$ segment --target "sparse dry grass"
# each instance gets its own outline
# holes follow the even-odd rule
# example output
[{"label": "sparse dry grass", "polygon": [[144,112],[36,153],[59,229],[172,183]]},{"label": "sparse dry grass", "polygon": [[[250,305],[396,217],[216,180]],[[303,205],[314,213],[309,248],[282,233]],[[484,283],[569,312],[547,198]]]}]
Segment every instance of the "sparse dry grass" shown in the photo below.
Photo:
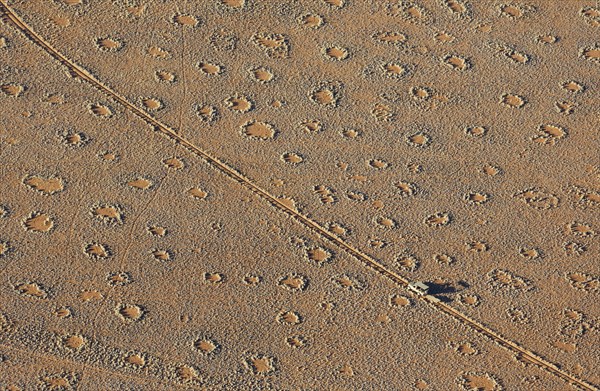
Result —
[{"label": "sparse dry grass", "polygon": [[[597,366],[600,273],[597,266],[600,195],[600,140],[597,135],[600,8],[593,2],[418,0],[272,2],[253,0],[194,2],[56,0],[51,2],[10,1],[11,13],[0,27],[0,275],[0,388],[10,390],[205,389],[462,389],[466,390],[565,389],[564,373],[590,389],[600,382]],[[406,281],[427,281],[442,304],[430,304],[405,290]],[[481,338],[496,333],[519,345],[505,351],[501,337]],[[549,362],[543,372],[530,350]],[[483,331],[461,315],[489,329]]]}]

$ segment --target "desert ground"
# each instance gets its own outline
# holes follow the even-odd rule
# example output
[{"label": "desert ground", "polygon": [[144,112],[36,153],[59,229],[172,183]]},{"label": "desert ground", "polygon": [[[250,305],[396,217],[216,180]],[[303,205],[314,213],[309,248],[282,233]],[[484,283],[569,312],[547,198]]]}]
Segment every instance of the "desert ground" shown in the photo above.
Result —
[{"label": "desert ground", "polygon": [[[599,390],[600,378],[600,2],[584,0],[209,0],[187,1],[145,0],[0,0],[0,390],[459,390],[508,391]],[[427,285],[427,293],[409,288],[419,281]]]}]

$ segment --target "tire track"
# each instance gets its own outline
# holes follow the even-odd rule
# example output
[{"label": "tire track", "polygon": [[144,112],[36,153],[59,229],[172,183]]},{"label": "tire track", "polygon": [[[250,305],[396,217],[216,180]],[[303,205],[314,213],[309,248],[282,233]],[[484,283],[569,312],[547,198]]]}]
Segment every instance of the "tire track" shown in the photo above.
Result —
[{"label": "tire track", "polygon": [[[19,325],[0,312],[0,320],[3,320],[4,329],[0,329],[0,351],[5,350],[15,352],[29,358],[38,358],[42,363],[51,361],[71,367],[76,375],[78,380],[76,386],[78,390],[80,381],[84,379],[88,372],[100,373],[144,384],[148,383],[166,385],[169,389],[206,390],[212,388],[204,384],[195,384],[183,381],[179,382],[170,376],[177,377],[177,370],[187,364],[164,356],[159,356],[152,353],[148,355],[150,361],[143,364],[137,368],[139,373],[131,373],[135,370],[131,367],[127,369],[123,366],[117,364],[119,358],[123,361],[129,353],[138,353],[132,350],[126,350],[107,344],[100,344],[96,339],[86,341],[95,348],[88,350],[88,356],[77,358],[73,356],[69,357],[67,352],[62,354],[50,351],[46,348],[52,345],[51,339],[60,335],[56,332],[35,330]],[[99,358],[97,362],[88,362],[93,358]],[[35,349],[30,346],[30,342],[36,345]],[[113,365],[105,363],[109,360]],[[147,353],[142,353],[145,357]]]},{"label": "tire track", "polygon": [[[110,87],[100,81],[88,71],[65,56],[35,32],[6,4],[6,0],[0,0],[0,11],[5,22],[11,23],[23,33],[30,40],[66,67],[72,76],[87,82],[109,98],[125,107],[129,111],[151,126],[155,130],[165,135],[171,140],[187,149],[199,157],[211,166],[249,190],[321,237],[334,244],[378,273],[403,287],[407,287],[410,280],[390,269],[364,252],[348,243],[307,216],[286,204],[256,184],[237,170],[180,135],[176,131],[133,104]],[[506,349],[516,354],[517,357],[532,363],[578,388],[591,391],[600,391],[599,388],[562,369],[556,364],[546,360],[536,354],[467,316],[459,311],[431,296],[415,296],[425,301],[434,307],[452,317]]]},{"label": "tire track", "polygon": [[[185,385],[167,381],[160,379],[148,376],[147,377],[124,373],[120,371],[111,369],[105,367],[94,365],[87,365],[86,368],[91,371],[134,381],[139,382],[146,383],[150,382],[156,384],[160,384],[179,389],[190,390],[204,390],[207,388],[191,385]],[[4,349],[18,353],[28,357],[36,357],[43,361],[53,361],[57,363],[68,365],[72,367],[77,367],[81,365],[81,363],[77,361],[49,354],[40,353],[32,349],[21,348],[6,344],[0,344],[0,349]],[[83,380],[83,374],[81,374],[81,380]]]},{"label": "tire track", "polygon": [[562,370],[559,365],[548,361],[495,331],[487,327],[445,303],[444,303],[433,297],[428,296],[424,296],[423,299],[445,313],[453,317],[459,321],[491,339],[496,343],[506,349],[516,353],[516,358],[521,361],[534,364],[574,386],[584,390],[599,390],[595,386],[580,379],[566,371]]}]

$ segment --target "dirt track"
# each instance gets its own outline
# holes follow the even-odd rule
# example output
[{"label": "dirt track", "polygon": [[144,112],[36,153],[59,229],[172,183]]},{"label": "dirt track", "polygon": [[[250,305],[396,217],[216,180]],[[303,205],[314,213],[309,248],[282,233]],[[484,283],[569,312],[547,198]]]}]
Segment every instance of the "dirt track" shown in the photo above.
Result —
[{"label": "dirt track", "polygon": [[[289,217],[302,225],[316,235],[315,243],[331,244],[335,246],[335,250],[331,250],[318,244],[308,244],[308,240],[293,235],[289,239],[293,245],[304,249],[307,258],[309,262],[313,262],[322,267],[330,262],[334,252],[340,251],[359,261],[359,264],[365,265],[374,270],[381,276],[390,280],[399,287],[405,287],[409,281],[423,280],[431,282],[434,286],[438,285],[443,286],[446,282],[440,281],[436,274],[424,274],[427,270],[419,272],[417,276],[410,276],[410,273],[415,271],[418,267],[420,263],[413,255],[405,252],[397,257],[397,265],[395,266],[388,261],[379,261],[374,257],[369,255],[358,246],[344,237],[347,233],[343,226],[337,223],[329,225],[318,223],[320,214],[315,217],[305,205],[298,206],[299,202],[296,200],[303,199],[301,194],[295,194],[293,199],[288,196],[279,196],[274,192],[267,190],[262,178],[257,179],[252,179],[241,172],[245,171],[244,167],[245,161],[240,164],[235,162],[231,165],[216,157],[212,153],[207,151],[200,147],[201,143],[194,141],[184,135],[189,133],[185,128],[181,111],[179,114],[179,124],[177,130],[167,125],[160,119],[147,111],[153,109],[149,102],[154,102],[159,107],[164,104],[159,100],[147,98],[141,100],[146,107],[146,109],[141,108],[128,98],[126,97],[129,93],[125,94],[119,93],[119,86],[110,87],[100,80],[101,76],[97,77],[93,75],[97,73],[90,71],[78,64],[78,61],[69,58],[58,49],[55,49],[51,43],[40,35],[31,27],[14,11],[3,3],[2,6],[5,12],[5,18],[6,25],[12,25],[20,30],[31,41],[61,63],[72,77],[80,80],[91,85],[109,99],[109,105],[94,103],[88,106],[93,114],[101,117],[103,116],[111,118],[114,114],[115,106],[109,107],[110,104],[119,104],[121,108],[130,113],[147,124],[154,130],[171,140],[175,142],[176,148],[184,148],[192,154],[206,162],[222,174],[236,182],[233,186],[242,186],[276,209],[283,212]],[[493,314],[486,315],[482,320],[486,327],[479,321],[473,320],[473,315],[460,310],[453,305],[446,302],[433,302],[432,307],[455,318],[473,330],[484,335],[503,347],[507,349],[518,356],[520,362],[525,362],[532,363],[542,368],[555,375],[559,378],[583,389],[593,390],[597,388],[588,381],[582,379],[581,374],[576,374],[571,370],[565,369],[557,364],[552,363],[555,359],[548,360],[543,358],[524,347],[528,345],[528,341],[517,337],[516,340],[521,340],[519,343],[513,342],[510,337],[505,337],[501,334],[509,334],[505,331],[501,333],[494,331]],[[596,235],[592,227],[597,226],[589,213],[597,208],[596,194],[595,190],[590,190],[590,185],[584,186],[579,180],[576,184],[572,184],[566,192],[568,202],[572,203],[574,208],[580,207],[577,218],[582,218],[587,219],[585,223],[574,222],[567,225],[573,235],[583,237],[587,239],[595,239],[587,244],[575,242],[566,242],[563,246],[567,256],[574,254],[578,256],[583,254],[584,258],[582,265],[586,265],[585,260],[586,252],[597,247]],[[153,377],[157,379],[164,379],[172,376],[175,382],[182,382],[182,384],[189,384],[191,388],[195,384],[199,385],[205,384],[200,374],[203,370],[196,365],[184,364],[170,364],[167,362],[173,360],[169,358],[153,369]],[[490,277],[490,284],[501,292],[507,288],[525,292],[529,291],[533,289],[532,283],[529,279],[523,278],[512,272],[507,271],[503,268],[510,268],[509,264],[503,266],[502,261],[494,261],[498,262],[502,269],[498,268],[491,270],[488,274]],[[553,194],[547,192],[540,188],[530,188],[513,194],[514,201],[518,202],[522,201],[528,206],[541,211],[555,208],[565,201]],[[589,316],[578,310],[574,310],[568,307],[564,309],[563,313],[570,321],[559,320],[561,327],[567,327],[567,329],[560,329],[560,332],[565,335],[574,327],[580,329],[571,338],[580,338],[584,333],[586,339],[593,338],[597,339],[597,330],[594,323],[586,320]],[[257,354],[248,356],[242,360],[245,367],[257,377],[258,384],[266,381],[264,375],[275,373],[279,373],[280,369],[276,364],[276,360],[283,360],[281,352],[274,355]],[[501,387],[503,382],[506,383],[507,379],[497,380],[496,376],[478,371],[470,371],[469,368],[464,368],[462,374],[453,382],[458,382],[459,386],[468,389],[475,386],[479,382],[483,383],[479,386],[485,389],[497,389]],[[529,141],[535,144],[540,144],[545,148],[553,147],[558,143],[563,143],[562,139],[567,138],[570,140],[574,136],[565,131],[563,126],[551,124],[541,125],[539,129],[540,135],[531,137]],[[597,276],[577,271],[570,271],[565,273],[567,280],[574,286],[584,292],[586,296],[597,294],[598,290]],[[69,378],[63,377],[67,383],[78,383],[80,378],[85,378],[86,371],[105,370],[110,372],[110,365],[101,363],[106,359],[96,357],[97,353],[90,352],[94,358],[67,359],[67,361],[71,360],[76,366],[79,361],[81,364],[81,374],[73,375]],[[342,274],[330,278],[343,289],[362,291],[366,288],[373,291],[376,295],[379,288],[377,283],[372,278],[370,283],[363,282],[364,277],[356,277],[351,274]],[[121,213],[123,213],[120,205],[107,204],[96,207],[92,207],[92,215],[98,216],[110,225],[120,225],[129,221],[127,217],[122,219]],[[26,231],[50,232],[54,231],[54,220],[49,216],[42,212],[34,212],[25,223]],[[31,175],[22,181],[26,184],[31,183],[31,187],[35,188],[42,193],[45,191],[52,198],[54,193],[63,191],[62,179],[54,179],[53,182],[41,176],[31,180]],[[133,304],[118,304],[116,314],[122,318],[125,323],[138,321],[145,318],[146,309],[143,305]],[[316,101],[315,103],[328,105],[327,101],[332,97],[336,99],[335,95],[341,92],[340,88],[342,88],[328,82],[319,86],[309,94],[309,98]],[[43,287],[34,282],[20,282],[15,284],[15,290],[23,294],[46,301],[55,299],[48,294]],[[455,224],[455,217],[454,213],[439,212],[426,217],[424,222],[426,226],[437,228],[450,224],[451,226]],[[287,41],[282,38],[272,36],[268,38],[255,36],[251,39],[256,40],[274,40],[277,49],[273,53],[267,46],[267,56],[272,57],[287,56],[287,49],[285,47]],[[282,310],[276,317],[277,321],[281,323],[299,324],[304,322],[304,318],[295,311],[287,310]],[[321,202],[324,204],[337,202],[337,197],[332,189],[327,186],[320,185],[314,187],[314,192],[320,196]],[[464,58],[457,56],[445,56],[442,61],[449,63],[455,70],[462,71],[469,71],[471,66],[469,62],[465,62]],[[90,243],[85,249],[85,251],[93,251],[87,249],[93,249],[94,252],[89,254],[96,258],[110,258],[112,251],[108,250],[108,246],[95,244],[94,247]],[[113,286],[110,291],[104,294],[97,291],[90,291],[90,298],[97,294],[100,306],[110,305],[113,300],[112,296],[119,293]],[[430,135],[425,133],[419,133],[407,136],[408,143],[421,147],[428,145],[430,142]],[[484,193],[472,192],[465,195],[465,202],[473,204],[486,204],[490,195]],[[396,229],[398,224],[395,218],[380,215],[374,218],[375,224],[381,225],[385,229]],[[514,104],[518,107],[528,104],[521,96],[508,94],[501,97],[502,103],[509,106]],[[204,272],[204,278],[209,284],[213,283],[220,284],[227,282],[227,276],[220,273],[210,272]],[[129,186],[140,189],[144,191],[152,188],[153,184],[152,179],[140,178],[128,182]],[[151,251],[155,259],[170,262],[175,255],[171,250],[155,249]],[[187,190],[187,193],[196,199],[205,200],[212,193],[202,188],[196,187]],[[487,243],[482,241],[475,241],[466,243],[467,249],[476,252],[488,252],[489,248]],[[467,136],[476,137],[484,137],[489,130],[485,127],[467,127],[465,130]],[[23,88],[19,89],[19,85],[5,84],[4,92],[8,95],[13,95],[18,98],[27,90]],[[529,56],[510,48],[511,51],[504,53],[510,58],[517,62],[522,61],[526,63],[529,61]],[[411,182],[400,182],[397,186],[401,194],[406,193],[409,197],[417,190]],[[163,164],[172,169],[180,169],[184,167],[184,163],[178,158],[163,159]],[[467,303],[472,301],[478,305],[480,295],[465,292],[454,299],[463,300]],[[539,257],[539,250],[535,248],[522,248],[519,251],[524,258],[530,258],[534,259]],[[294,153],[287,153],[283,155],[285,160],[292,163],[297,162],[302,163],[303,160],[302,155]],[[376,169],[386,169],[389,163],[384,160],[376,159],[369,161],[369,165]],[[84,330],[88,327],[92,327],[100,321],[100,311],[97,315],[92,317],[91,325],[83,319],[82,320],[79,327]],[[20,336],[15,340],[26,340],[34,336],[28,336],[28,331],[16,326],[14,334]],[[221,350],[220,344],[211,339],[206,339],[205,345],[209,347],[209,358],[212,351]],[[584,48],[580,50],[581,56],[585,61],[591,59],[593,63],[594,49]],[[451,263],[454,261],[452,256],[445,254],[438,254],[433,258],[438,260],[438,263],[443,265],[446,262]],[[255,129],[251,128],[252,124],[268,124],[264,122],[249,121],[242,128],[244,132],[264,131],[255,126]],[[564,89],[577,91],[584,88],[577,82],[565,82],[563,85]],[[76,341],[84,347],[89,337],[78,336],[76,338],[66,337],[66,343]],[[187,16],[174,17],[182,24],[192,23],[195,19],[187,14]],[[346,56],[345,51],[336,47],[335,51],[331,48],[330,52],[336,56],[340,56],[341,60],[346,60]],[[256,283],[247,281],[254,281],[260,284],[261,278],[257,276],[247,276],[243,278],[249,286]],[[288,342],[293,345],[298,344],[303,344],[304,337],[289,337]],[[20,348],[9,343],[4,345],[7,351],[13,350],[23,352],[25,348]],[[490,166],[486,166],[483,171],[487,170],[488,175],[497,173],[501,170],[496,167]],[[138,293],[139,298],[143,300],[144,294],[149,301],[153,297],[151,292],[144,292],[143,290]],[[561,222],[565,218],[560,215],[555,216],[556,221],[549,219],[548,224],[554,225]],[[377,210],[382,209],[385,203],[379,200],[374,200],[373,207]],[[418,388],[427,387],[427,382],[424,380],[417,380],[414,386]],[[379,102],[376,106],[376,118],[381,115],[388,115],[379,113],[381,110],[385,111],[389,110],[383,108]],[[130,235],[134,234],[138,220],[141,214],[130,223],[132,223]],[[88,340],[93,341],[99,333],[92,328],[86,332],[90,335],[94,335]],[[149,200],[143,210],[147,211],[152,202],[157,202],[157,194]],[[127,269],[127,256],[125,255],[120,265],[120,269]],[[362,235],[361,230],[360,219],[356,220],[355,224],[358,235]],[[229,103],[235,100],[236,104],[241,104],[242,100],[241,95],[236,95],[233,100],[229,99]],[[453,372],[449,369],[439,368],[435,370],[442,373],[447,372],[446,375]],[[592,316],[599,308],[592,304],[589,309]],[[353,373],[353,369],[346,369],[347,363],[343,368],[340,373]],[[586,23],[589,23],[589,16],[586,16],[585,11],[580,11]],[[121,270],[121,278],[128,279],[130,274]],[[450,301],[454,298],[445,296],[442,290],[442,299],[445,301]],[[406,303],[421,298],[418,296],[414,296],[410,299],[406,299]],[[149,341],[143,346],[157,352],[161,349],[157,350],[148,345]],[[266,382],[261,385],[247,386],[250,387],[269,387]],[[538,284],[534,290],[543,292],[545,290]],[[78,142],[82,142],[87,136],[78,135]],[[585,90],[596,88],[588,83],[586,83]],[[44,375],[42,375],[40,382],[49,384],[49,380],[45,380]],[[438,96],[437,100],[443,104],[446,98]],[[252,133],[254,137],[261,138],[263,133]],[[387,323],[390,318],[387,314],[381,321]],[[72,134],[67,135],[67,142],[74,139]],[[577,364],[574,368],[581,373],[581,365]],[[586,148],[594,148],[598,141],[596,137],[596,144],[592,143]],[[199,343],[200,339],[192,344],[195,346],[205,346]],[[354,175],[354,179],[362,180],[362,175]],[[591,156],[580,150],[581,157]],[[559,343],[564,344],[559,346],[567,346],[567,342],[559,341],[555,346]],[[287,277],[287,280],[283,279],[279,281],[292,281],[293,277]],[[413,88],[410,93],[422,94]],[[350,192],[347,194],[359,194],[357,197],[361,197],[360,192]],[[426,109],[420,108],[423,110],[431,110],[435,108],[433,105]],[[270,137],[275,138],[277,132],[273,131]],[[449,5],[445,4],[454,12],[459,12]],[[227,388],[228,383],[224,382],[220,386]],[[145,360],[140,359],[142,363],[141,366],[145,368]],[[562,105],[557,104],[558,110],[563,110]],[[535,338],[531,341],[537,346],[539,346]],[[62,362],[59,353],[56,362]],[[407,10],[399,8],[395,11],[404,12]],[[127,255],[129,250],[129,245],[124,249]],[[520,11],[518,7],[514,10],[525,12],[525,7]],[[458,173],[454,170],[449,178]],[[549,181],[551,187],[554,179],[550,178]],[[163,178],[164,181],[169,180],[166,174]],[[392,304],[396,305],[394,299],[390,299]],[[431,179],[435,181],[436,177],[432,174]],[[594,357],[590,357],[592,361],[588,363],[593,364]],[[519,364],[514,362],[509,363],[514,366]],[[226,160],[231,161],[231,157],[229,155]],[[410,168],[413,163],[408,164],[410,170],[415,168]],[[369,232],[369,228],[365,227],[365,232]],[[13,328],[7,324],[7,330]],[[300,338],[297,340],[290,340],[289,338]],[[390,64],[387,68],[395,69]],[[414,234],[414,237],[419,238],[419,234]],[[440,384],[447,384],[443,379]],[[515,311],[509,307],[508,312]],[[508,50],[500,48],[500,52]],[[470,229],[467,222],[467,231],[471,230]],[[220,240],[230,240],[233,236],[228,239],[217,239]],[[118,280],[118,284],[122,284],[122,280]],[[79,351],[80,347],[78,346],[74,349]],[[353,195],[348,197],[351,199],[356,196]],[[39,331],[43,334],[49,331]],[[154,228],[149,227],[150,233]],[[217,175],[215,171],[212,171],[213,175]],[[388,380],[384,378],[379,379],[383,381]],[[586,345],[592,342],[585,341]],[[490,351],[491,356],[496,354]],[[411,230],[410,226],[404,228]],[[57,380],[62,375],[58,374]],[[133,144],[141,147],[141,144]],[[369,241],[373,244],[373,238]],[[87,296],[83,300],[88,301]],[[161,326],[157,326],[159,332]],[[170,375],[169,371],[175,371]],[[506,224],[502,221],[500,225]],[[401,297],[396,294],[394,297]],[[146,132],[151,131],[146,128]],[[530,278],[536,276],[532,274]],[[295,285],[291,285],[293,290]],[[424,301],[429,301],[426,297]],[[522,311],[518,307],[516,310]],[[410,323],[406,327],[410,328]],[[545,356],[549,352],[544,352]],[[327,146],[326,142],[322,145]],[[586,269],[589,270],[593,272],[593,269]],[[588,172],[595,173],[592,170]],[[74,225],[71,230],[72,235],[73,229]],[[217,227],[216,231],[221,229]],[[318,349],[324,349],[322,346]],[[47,378],[53,378],[53,375]],[[441,375],[439,379],[444,378]],[[252,106],[251,102],[248,107]],[[147,278],[140,276],[139,278]],[[568,287],[567,283],[564,287]],[[205,69],[208,69],[206,64]],[[212,149],[208,146],[207,149]],[[381,242],[381,239],[376,240]],[[430,380],[432,375],[429,375]],[[172,384],[167,381],[167,384]],[[182,31],[182,38],[184,33]],[[592,91],[585,91],[589,93]],[[566,104],[569,102],[562,102]],[[162,139],[167,142],[165,138]],[[47,188],[52,190],[45,190]],[[476,288],[474,291],[478,292]],[[283,44],[284,46],[278,46]],[[309,179],[309,177],[303,179]]]}]

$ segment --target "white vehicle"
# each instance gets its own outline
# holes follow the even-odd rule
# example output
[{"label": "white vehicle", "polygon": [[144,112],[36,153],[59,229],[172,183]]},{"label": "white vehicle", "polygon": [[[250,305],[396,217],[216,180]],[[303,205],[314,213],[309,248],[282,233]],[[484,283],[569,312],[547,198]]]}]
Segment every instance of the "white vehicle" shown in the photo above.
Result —
[{"label": "white vehicle", "polygon": [[408,284],[408,290],[418,295],[422,296],[427,295],[429,290],[429,286],[422,282],[418,281],[416,282],[412,282]]}]

